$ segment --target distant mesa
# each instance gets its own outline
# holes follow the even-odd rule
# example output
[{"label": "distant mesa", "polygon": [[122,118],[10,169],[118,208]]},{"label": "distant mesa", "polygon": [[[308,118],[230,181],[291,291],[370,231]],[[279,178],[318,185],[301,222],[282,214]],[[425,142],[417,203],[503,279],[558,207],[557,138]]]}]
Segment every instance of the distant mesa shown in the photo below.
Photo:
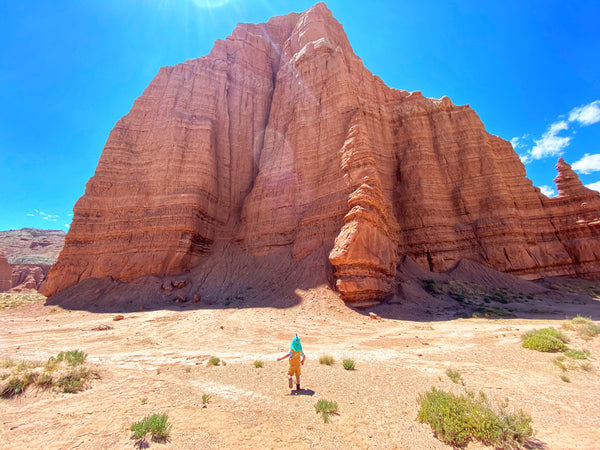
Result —
[{"label": "distant mesa", "polygon": [[563,160],[558,161],[557,198],[547,198],[527,179],[524,167],[509,142],[488,133],[471,107],[454,105],[449,98],[435,99],[389,87],[370,73],[353,51],[343,29],[321,2],[305,12],[276,17],[263,24],[240,24],[226,40],[217,40],[209,55],[161,69],[126,116],[119,120],[109,136],[94,174],[74,209],[74,218],[62,251],[41,290],[52,296],[85,280],[107,277],[119,283],[133,281],[136,287],[153,278],[186,275],[190,291],[223,295],[243,285],[263,289],[309,287],[327,283],[349,304],[368,304],[399,293],[399,265],[405,255],[425,269],[442,273],[463,259],[531,280],[550,275],[596,278],[600,277],[600,195],[583,187],[577,176]]},{"label": "distant mesa", "polygon": [[[3,253],[8,267],[8,277],[9,285],[5,290],[21,291],[26,290],[33,291],[38,290],[48,274],[51,266],[57,261],[58,256],[64,245],[65,233],[60,230],[44,230],[28,228],[24,228],[20,230],[0,231],[0,253]],[[2,256],[0,256],[0,290],[3,290],[3,286],[7,286],[3,281],[3,267]]]}]

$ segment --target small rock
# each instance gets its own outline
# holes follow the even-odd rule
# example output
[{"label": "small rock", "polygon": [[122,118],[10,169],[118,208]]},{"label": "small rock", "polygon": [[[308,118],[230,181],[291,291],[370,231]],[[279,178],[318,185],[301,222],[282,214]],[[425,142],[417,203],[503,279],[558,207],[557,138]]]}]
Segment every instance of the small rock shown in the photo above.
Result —
[{"label": "small rock", "polygon": [[184,287],[187,286],[188,282],[187,280],[175,280],[177,281],[172,281],[173,288],[180,289]]},{"label": "small rock", "polygon": [[118,315],[113,318],[113,321],[118,321],[123,320],[126,318],[122,315]]},{"label": "small rock", "polygon": [[371,312],[370,311],[369,316],[371,319],[382,320],[380,319],[382,318],[375,313]]},{"label": "small rock", "polygon": [[194,303],[199,303],[201,300],[201,295],[197,293],[197,294],[194,295],[192,301]]},{"label": "small rock", "polygon": [[187,302],[187,298],[186,297],[182,295],[178,295],[174,300],[175,303],[183,303]]}]

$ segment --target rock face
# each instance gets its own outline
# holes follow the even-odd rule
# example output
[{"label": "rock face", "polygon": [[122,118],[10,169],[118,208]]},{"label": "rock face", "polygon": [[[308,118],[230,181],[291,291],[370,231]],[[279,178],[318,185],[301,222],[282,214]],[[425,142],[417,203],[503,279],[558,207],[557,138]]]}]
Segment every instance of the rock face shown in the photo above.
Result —
[{"label": "rock face", "polygon": [[2,292],[10,290],[12,286],[12,271],[11,267],[3,253],[0,250],[0,292]]},{"label": "rock face", "polygon": [[445,271],[461,259],[470,259],[495,269],[531,278],[547,275],[600,276],[600,195],[584,188],[567,165],[559,161],[558,198],[546,198],[526,177],[524,166],[507,141],[487,133],[477,114],[467,106],[456,106],[446,97],[438,100],[388,87],[370,73],[354,53],[342,27],[322,3],[305,12],[274,18],[262,25],[240,24],[225,41],[217,41],[210,55],[162,69],[110,134],[95,172],[74,209],[74,219],[62,252],[41,290],[48,296],[89,278],[108,276],[127,281],[145,275],[170,275],[192,270],[199,278],[216,275],[213,260],[227,254],[231,261],[254,259],[250,269],[256,278],[269,277],[259,261],[277,253],[284,267],[309,267],[306,283],[330,280],[347,302],[369,302],[397,292],[396,267],[404,254],[430,270]]},{"label": "rock face", "polygon": [[50,269],[51,265],[57,261],[58,256],[64,245],[65,233],[60,230],[45,230],[26,228],[23,229],[0,232],[0,251],[3,251],[11,267],[12,275],[11,286],[13,290],[20,290],[24,289],[37,290],[45,279]]}]

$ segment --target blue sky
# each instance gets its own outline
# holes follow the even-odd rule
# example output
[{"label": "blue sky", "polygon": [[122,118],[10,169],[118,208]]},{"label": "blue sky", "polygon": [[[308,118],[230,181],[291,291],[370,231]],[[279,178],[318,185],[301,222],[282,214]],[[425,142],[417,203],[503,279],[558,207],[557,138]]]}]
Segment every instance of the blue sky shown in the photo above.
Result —
[{"label": "blue sky", "polygon": [[[0,185],[0,231],[28,227],[68,230],[74,203],[84,193],[85,183],[93,174],[108,134],[119,118],[126,114],[161,66],[172,65],[208,54],[216,39],[228,36],[238,22],[263,22],[272,16],[308,9],[314,1],[218,0],[30,0],[0,2]],[[559,155],[575,167],[583,183],[600,189],[600,1],[472,0],[370,1],[332,0],[325,3],[343,25],[356,54],[361,57],[367,68],[393,88],[422,92],[427,97],[449,96],[455,104],[469,104],[478,113],[489,132],[512,142],[525,163],[527,172],[533,183],[552,195],[555,164]]]}]

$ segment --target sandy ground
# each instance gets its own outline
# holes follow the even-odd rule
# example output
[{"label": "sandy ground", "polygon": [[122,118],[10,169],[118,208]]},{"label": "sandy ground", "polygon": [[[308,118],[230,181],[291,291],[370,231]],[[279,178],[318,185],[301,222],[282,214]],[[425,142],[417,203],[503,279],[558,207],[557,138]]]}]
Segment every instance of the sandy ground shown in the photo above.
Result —
[{"label": "sandy ground", "polygon": [[[469,390],[485,392],[489,397],[531,414],[535,435],[528,448],[557,449],[596,449],[600,447],[600,337],[586,341],[569,331],[571,348],[589,350],[591,371],[571,370],[567,374],[571,382],[561,381],[562,371],[551,361],[557,356],[521,348],[521,335],[530,329],[560,325],[576,313],[598,320],[599,304],[552,306],[553,318],[475,319],[451,319],[429,311],[419,321],[394,318],[394,308],[401,311],[403,305],[380,307],[381,320],[371,319],[367,313],[349,309],[325,287],[297,293],[302,302],[286,309],[246,307],[203,309],[187,303],[172,309],[156,309],[124,314],[124,320],[113,321],[115,314],[67,310],[40,302],[0,311],[0,359],[43,361],[61,351],[79,349],[88,353],[87,363],[102,376],[81,393],[67,394],[31,389],[18,398],[0,401],[0,448],[81,449],[134,448],[129,425],[152,413],[167,413],[173,427],[168,443],[149,442],[151,448],[301,448],[443,449],[448,447],[435,438],[430,427],[417,421],[418,395],[434,387],[459,393]],[[302,390],[298,395],[287,388],[287,361],[277,362],[296,332],[301,336],[307,360],[303,368]],[[338,402],[340,413],[325,424],[313,406],[321,398]],[[466,386],[453,383],[445,374],[448,368],[459,371]],[[356,360],[356,371],[344,371],[341,361],[347,357]],[[332,355],[336,361],[332,366],[318,364],[321,355]],[[220,357],[227,365],[206,366],[209,357]],[[203,393],[212,396],[206,408],[202,403]],[[111,325],[112,330],[94,331],[99,325]],[[264,368],[254,368],[256,359],[264,362]],[[479,443],[468,448],[483,448]]]}]

